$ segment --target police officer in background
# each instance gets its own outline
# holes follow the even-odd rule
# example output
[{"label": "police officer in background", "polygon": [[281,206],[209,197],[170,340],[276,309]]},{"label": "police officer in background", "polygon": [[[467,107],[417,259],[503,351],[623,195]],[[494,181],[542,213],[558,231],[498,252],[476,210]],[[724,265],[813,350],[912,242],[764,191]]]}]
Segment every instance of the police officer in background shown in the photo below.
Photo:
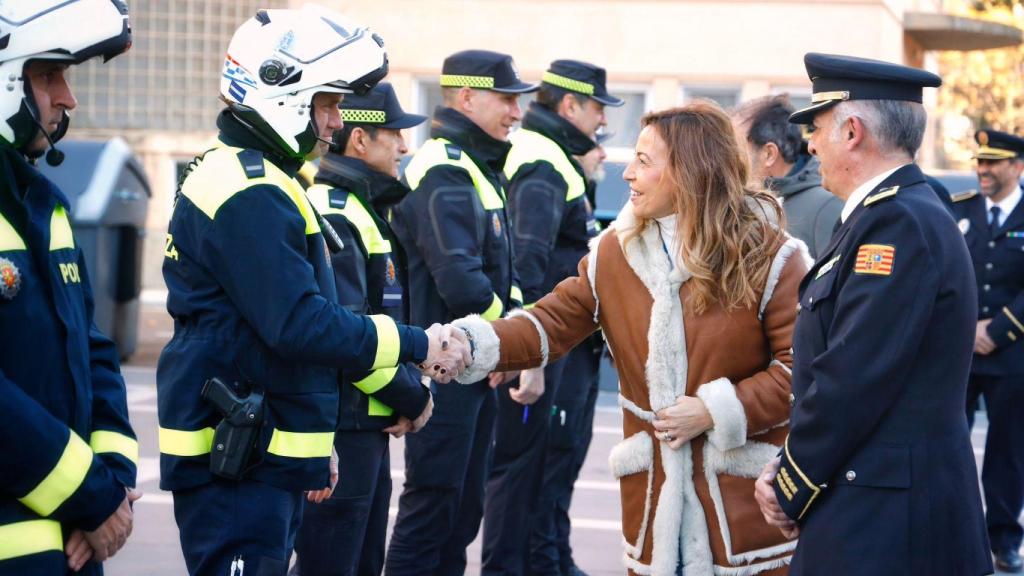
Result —
[{"label": "police officer in background", "polygon": [[93,319],[93,298],[82,252],[73,236],[69,219],[71,205],[63,193],[34,166],[43,154],[50,165],[58,165],[64,157],[53,145],[68,131],[70,111],[77,106],[66,76],[70,67],[93,57],[113,58],[132,44],[126,5],[116,0],[75,0],[53,7],[27,2],[5,4],[0,22],[0,70],[7,88],[0,95],[0,247],[0,391],[0,443],[4,459],[0,471],[0,574],[23,576],[102,574],[101,562],[118,552],[131,532],[134,517],[129,504],[140,495],[134,491],[138,446],[128,418],[125,388],[114,343],[98,331]]},{"label": "police officer in background", "polygon": [[1019,552],[1024,534],[1019,518],[1024,504],[1024,346],[1024,209],[1020,180],[1024,165],[1024,139],[1004,132],[981,130],[975,136],[979,146],[975,156],[981,194],[974,190],[954,195],[954,210],[973,260],[978,287],[979,306],[970,382],[967,393],[967,413],[972,424],[979,397],[984,397],[989,422],[982,474],[988,532],[997,569],[1007,572],[1021,572],[1022,564]]},{"label": "police officer in background", "polygon": [[[435,111],[430,137],[408,165],[404,177],[413,191],[394,211],[393,226],[409,258],[411,322],[422,325],[478,314],[490,320],[500,318],[523,300],[514,282],[513,256],[501,172],[510,148],[509,131],[522,118],[517,96],[537,89],[521,80],[510,56],[483,50],[468,50],[451,55],[444,60],[440,82],[445,103]],[[430,424],[406,441],[406,480],[385,566],[388,574],[462,574],[466,566],[466,547],[475,539],[483,512],[485,479],[493,435],[497,400],[491,387],[501,384],[506,377],[495,373],[490,379],[463,386],[438,387],[434,390],[435,408]]]},{"label": "police officer in background", "polygon": [[812,130],[808,148],[821,162],[822,185],[845,202],[838,231],[800,284],[798,316],[793,335],[792,409],[789,435],[779,458],[769,463],[757,482],[755,495],[767,520],[799,540],[789,574],[883,575],[924,574],[983,575],[993,571],[984,529],[974,456],[963,410],[976,318],[976,291],[968,252],[952,218],[913,161],[925,131],[926,113],[921,103],[923,88],[940,86],[940,77],[925,71],[873,60],[811,53],[804,60],[813,87],[812,104],[790,118]]},{"label": "police officer in background", "polygon": [[[523,119],[522,128],[511,136],[512,147],[503,169],[509,181],[509,213],[512,223],[516,266],[527,307],[551,291],[558,282],[576,274],[578,263],[587,252],[589,241],[597,232],[592,208],[586,195],[587,183],[583,168],[574,157],[585,155],[597,146],[595,139],[598,129],[606,124],[604,106],[621,106],[623,101],[608,94],[605,84],[606,70],[588,63],[571,60],[555,60],[545,72],[536,98]],[[518,388],[499,388],[493,462],[486,491],[482,572],[486,574],[522,574],[529,571],[531,515],[548,523],[554,513],[553,502],[544,498],[544,511],[539,507],[552,402],[562,381],[582,377],[582,382],[572,384],[583,400],[590,386],[589,372],[574,366],[592,356],[590,348],[584,345],[578,352],[548,366],[522,372]]]},{"label": "police officer in background", "polygon": [[750,161],[752,181],[770,191],[781,200],[785,212],[788,232],[806,244],[812,258],[825,249],[837,227],[843,202],[822,187],[818,160],[805,151],[801,129],[788,121],[794,111],[787,94],[756,99],[741,105],[731,113],[738,141],[746,145]]},{"label": "police officer in background", "polygon": [[170,221],[163,271],[168,290],[168,311],[174,319],[174,335],[161,354],[157,370],[161,488],[173,491],[174,512],[189,573],[218,576],[229,573],[285,574],[301,516],[303,491],[323,489],[329,482],[329,464],[338,416],[338,369],[358,373],[393,368],[405,362],[424,363],[427,372],[443,379],[459,369],[469,345],[438,325],[427,331],[398,324],[389,315],[357,316],[336,303],[336,290],[327,251],[341,249],[328,223],[316,215],[295,175],[304,160],[323,154],[334,131],[342,127],[338,105],[344,93],[367,91],[387,73],[387,62],[380,37],[337,13],[309,4],[300,10],[261,10],[235,32],[225,58],[220,94],[228,106],[218,118],[220,145],[195,160],[185,172]]},{"label": "police officer in background", "polygon": [[[387,222],[392,207],[405,197],[410,190],[397,179],[400,159],[408,152],[401,130],[426,122],[427,117],[403,112],[391,84],[383,82],[364,95],[347,95],[341,112],[344,128],[335,133],[333,149],[321,159],[314,185],[306,191],[311,203],[338,233],[342,246],[331,258],[339,304],[358,314],[385,314],[400,322],[407,320],[407,284],[401,250]],[[397,437],[420,430],[430,417],[432,406],[430,391],[420,383],[420,373],[412,366],[400,366],[361,373],[343,370],[340,375],[341,402],[339,424],[334,443],[342,475],[328,500],[306,508],[296,544],[298,559],[294,573],[304,576],[379,575],[383,569],[391,487],[389,433]],[[311,500],[320,502],[330,489],[309,495]]]}]

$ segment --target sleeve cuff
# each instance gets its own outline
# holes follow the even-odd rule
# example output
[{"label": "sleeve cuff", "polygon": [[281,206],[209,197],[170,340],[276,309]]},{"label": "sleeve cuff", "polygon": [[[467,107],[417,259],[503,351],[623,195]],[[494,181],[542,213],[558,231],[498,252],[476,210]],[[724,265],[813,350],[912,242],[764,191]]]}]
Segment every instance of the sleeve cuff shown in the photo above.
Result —
[{"label": "sleeve cuff", "polygon": [[464,330],[472,341],[474,348],[472,362],[465,372],[459,375],[456,380],[463,384],[471,384],[482,380],[497,367],[500,356],[500,341],[490,323],[482,317],[477,315],[472,315],[456,320],[452,324],[456,327]]},{"label": "sleeve cuff", "polygon": [[994,316],[992,321],[987,328],[988,335],[996,345],[1000,348],[1016,342],[1024,337],[1024,328],[1016,317],[1006,306],[1001,311]]},{"label": "sleeve cuff", "polygon": [[400,361],[405,362],[411,362],[415,364],[422,363],[427,357],[429,346],[429,340],[424,330],[420,328],[412,326],[404,326],[402,330],[401,343],[401,350]]},{"label": "sleeve cuff", "polygon": [[785,513],[794,520],[801,521],[822,491],[823,487],[814,484],[793,459],[789,449],[789,438],[787,437],[786,443],[780,455],[781,459],[780,467],[773,484],[778,502]]},{"label": "sleeve cuff", "polygon": [[747,421],[744,409],[736,394],[735,387],[728,378],[718,378],[699,387],[695,395],[701,399],[711,415],[713,422],[713,428],[707,432],[708,439],[718,450],[725,451],[742,446],[746,443],[747,433]]}]

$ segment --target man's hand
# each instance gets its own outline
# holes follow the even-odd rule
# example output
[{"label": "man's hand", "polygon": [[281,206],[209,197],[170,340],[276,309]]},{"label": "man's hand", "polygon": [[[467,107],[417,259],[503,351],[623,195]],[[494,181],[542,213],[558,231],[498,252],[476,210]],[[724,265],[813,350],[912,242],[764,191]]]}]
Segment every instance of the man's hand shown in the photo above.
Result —
[{"label": "man's hand", "polygon": [[333,491],[337,484],[339,476],[339,459],[335,448],[332,447],[332,452],[329,464],[330,477],[329,482],[329,486],[319,490],[307,491],[307,501],[314,503],[319,504],[329,499]]},{"label": "man's hand", "polygon": [[468,339],[462,330],[448,325],[435,324],[426,330],[429,341],[428,354],[426,359],[419,366],[422,373],[441,383],[447,383],[465,369],[472,361]]},{"label": "man's hand", "polygon": [[133,512],[130,504],[142,497],[142,492],[129,488],[125,498],[113,514],[94,531],[90,532],[84,532],[84,536],[93,551],[94,558],[98,562],[102,562],[113,556],[116,552],[122,548],[132,531],[133,523]]},{"label": "man's hand", "polygon": [[412,422],[412,432],[415,433],[422,429],[427,423],[431,417],[434,405],[433,400],[431,395],[426,406],[419,416]]},{"label": "man's hand", "polygon": [[653,424],[657,432],[657,436],[663,441],[667,442],[672,449],[678,450],[687,442],[699,435],[712,428],[714,424],[711,415],[701,399],[689,396],[680,396],[676,404],[658,411]]},{"label": "man's hand", "polygon": [[67,562],[68,568],[73,572],[79,571],[93,557],[93,551],[88,542],[83,531],[76,529],[71,532],[65,547],[65,553],[68,559]]},{"label": "man's hand", "polygon": [[755,482],[755,498],[766,521],[769,525],[778,527],[787,539],[793,539],[799,537],[799,527],[782,509],[778,502],[773,486],[774,481],[780,467],[781,459],[777,457],[765,465],[761,474]]},{"label": "man's hand", "polygon": [[996,349],[996,345],[989,336],[986,329],[993,319],[985,319],[977,322],[976,329],[976,334],[974,348],[974,352],[981,355],[988,355]]},{"label": "man's hand", "polygon": [[406,434],[413,430],[413,422],[404,416],[399,416],[398,421],[393,425],[384,429],[383,432],[391,435],[395,438],[401,438]]},{"label": "man's hand", "polygon": [[509,390],[510,396],[514,401],[523,405],[530,405],[536,402],[545,392],[545,377],[543,368],[534,368],[520,372],[518,388],[512,388]]}]

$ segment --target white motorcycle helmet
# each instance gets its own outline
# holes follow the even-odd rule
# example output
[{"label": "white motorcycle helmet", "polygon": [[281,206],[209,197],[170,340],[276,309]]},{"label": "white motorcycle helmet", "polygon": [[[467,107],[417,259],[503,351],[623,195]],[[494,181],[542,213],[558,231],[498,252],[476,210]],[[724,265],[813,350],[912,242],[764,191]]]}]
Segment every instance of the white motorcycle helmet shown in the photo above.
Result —
[{"label": "white motorcycle helmet", "polygon": [[226,55],[220,89],[221,97],[227,102],[234,115],[287,156],[297,158],[305,157],[317,144],[318,132],[312,110],[312,97],[319,92],[362,94],[369,90],[387,74],[388,63],[382,39],[368,29],[337,13],[317,5],[307,5],[300,9],[261,10],[234,33]]},{"label": "white motorcycle helmet", "polygon": [[[39,114],[31,88],[24,74],[26,64],[31,60],[54,60],[77,64],[96,56],[102,56],[106,61],[127,50],[132,45],[127,6],[120,0],[21,0],[0,2],[0,139],[17,149],[21,149],[35,138],[41,128],[38,122]],[[70,119],[66,112],[57,131],[49,137],[55,143],[66,133]]]}]

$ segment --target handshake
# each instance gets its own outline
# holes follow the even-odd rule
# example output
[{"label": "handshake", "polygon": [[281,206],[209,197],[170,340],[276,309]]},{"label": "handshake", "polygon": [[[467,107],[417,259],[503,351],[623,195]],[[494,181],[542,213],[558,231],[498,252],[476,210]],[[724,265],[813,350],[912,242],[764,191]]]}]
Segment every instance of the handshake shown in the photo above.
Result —
[{"label": "handshake", "polygon": [[441,383],[448,383],[472,364],[472,349],[469,338],[463,330],[449,324],[444,326],[435,323],[426,330],[429,341],[427,357],[419,366],[420,371],[426,376]]}]

